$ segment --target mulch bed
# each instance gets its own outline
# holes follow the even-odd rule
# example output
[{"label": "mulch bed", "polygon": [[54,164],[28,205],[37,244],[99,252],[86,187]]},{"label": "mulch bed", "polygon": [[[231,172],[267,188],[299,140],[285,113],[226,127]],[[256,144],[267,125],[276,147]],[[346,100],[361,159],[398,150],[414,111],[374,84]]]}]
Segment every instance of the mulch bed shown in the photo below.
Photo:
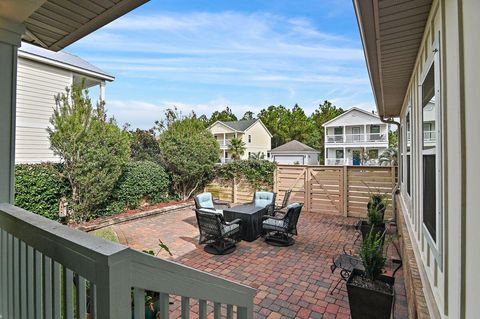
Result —
[{"label": "mulch bed", "polygon": [[193,205],[193,201],[171,201],[150,205],[143,206],[137,209],[132,210],[128,210],[122,213],[110,216],[101,217],[87,222],[80,223],[72,223],[67,226],[78,229],[84,231],[89,232],[98,229],[121,223],[129,221],[154,215],[160,214],[174,210],[189,207]]}]

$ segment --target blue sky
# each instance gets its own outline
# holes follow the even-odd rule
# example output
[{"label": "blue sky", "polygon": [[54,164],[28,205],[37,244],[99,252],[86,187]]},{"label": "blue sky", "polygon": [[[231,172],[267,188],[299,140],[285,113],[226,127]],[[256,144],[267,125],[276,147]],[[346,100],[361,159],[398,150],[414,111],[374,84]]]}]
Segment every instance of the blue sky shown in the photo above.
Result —
[{"label": "blue sky", "polygon": [[237,0],[153,0],[143,6],[68,47],[65,51],[76,54],[117,77],[114,82],[107,84],[107,110],[122,124],[128,121],[133,127],[150,128],[155,120],[161,118],[166,108],[175,106],[185,114],[193,110],[198,114],[210,114],[229,105],[239,117],[248,109],[256,113],[263,108],[280,104],[290,107],[297,103],[310,113],[322,102],[327,99],[344,108],[356,106],[371,111],[374,105],[356,20],[351,0],[257,0],[253,1]]}]

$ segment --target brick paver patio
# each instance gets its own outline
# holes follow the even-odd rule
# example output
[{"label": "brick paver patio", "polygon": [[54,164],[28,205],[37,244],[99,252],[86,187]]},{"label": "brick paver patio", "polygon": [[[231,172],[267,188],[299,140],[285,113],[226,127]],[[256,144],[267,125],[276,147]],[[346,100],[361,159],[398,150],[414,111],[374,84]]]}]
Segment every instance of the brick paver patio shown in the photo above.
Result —
[{"label": "brick paver patio", "polygon": [[[349,318],[349,310],[348,299],[345,284],[331,296],[330,291],[339,278],[338,270],[332,275],[330,267],[334,256],[342,251],[344,244],[353,242],[356,235],[352,226],[357,219],[306,212],[302,212],[298,226],[299,232],[295,245],[288,247],[276,247],[268,245],[260,238],[252,243],[240,241],[235,252],[229,255],[216,256],[205,253],[202,246],[198,246],[198,231],[194,212],[188,208],[164,214],[112,226],[119,236],[121,242],[137,250],[150,249],[158,250],[158,238],[168,245],[174,256],[170,258],[165,252],[160,252],[159,257],[172,259],[180,263],[253,287],[258,290],[255,300],[255,318]],[[401,270],[396,275],[396,296],[395,319],[407,318],[405,291]],[[394,249],[389,249],[388,258],[394,257]],[[196,316],[194,307],[192,316]]]}]

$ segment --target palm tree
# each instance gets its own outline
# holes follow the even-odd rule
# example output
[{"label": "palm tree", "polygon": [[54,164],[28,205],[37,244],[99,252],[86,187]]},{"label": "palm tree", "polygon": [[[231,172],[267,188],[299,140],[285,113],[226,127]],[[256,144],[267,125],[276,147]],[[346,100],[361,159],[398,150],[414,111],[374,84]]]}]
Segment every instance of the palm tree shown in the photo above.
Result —
[{"label": "palm tree", "polygon": [[383,151],[379,158],[379,161],[380,165],[385,166],[395,166],[399,163],[397,163],[398,156],[398,152],[397,148],[393,147],[389,147]]},{"label": "palm tree", "polygon": [[250,159],[255,160],[264,160],[265,158],[265,156],[263,152],[255,152],[257,153],[253,153],[250,155]]},{"label": "palm tree", "polygon": [[245,143],[239,138],[232,138],[230,142],[229,150],[228,150],[234,160],[239,160],[241,156],[245,153]]}]

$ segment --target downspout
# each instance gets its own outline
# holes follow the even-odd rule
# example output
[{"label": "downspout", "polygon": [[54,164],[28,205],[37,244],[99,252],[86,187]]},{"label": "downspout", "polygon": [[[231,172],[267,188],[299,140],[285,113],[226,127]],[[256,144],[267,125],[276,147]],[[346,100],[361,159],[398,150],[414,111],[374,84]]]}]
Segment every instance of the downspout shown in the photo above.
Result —
[{"label": "downspout", "polygon": [[[402,142],[401,135],[401,126],[399,122],[395,121],[391,118],[385,119],[383,115],[382,116],[381,114],[380,119],[383,123],[396,125],[397,127],[397,143],[398,147],[397,156],[397,160],[399,164],[398,167],[400,168],[399,153],[400,155],[401,145],[401,140]],[[393,219],[390,221],[394,224],[396,224],[397,215],[396,202],[396,197],[398,194],[400,190],[400,178],[398,178],[396,183],[392,191],[392,205]],[[400,169],[399,170],[399,176],[400,174]],[[402,166],[402,170],[403,172],[403,168]]]}]

